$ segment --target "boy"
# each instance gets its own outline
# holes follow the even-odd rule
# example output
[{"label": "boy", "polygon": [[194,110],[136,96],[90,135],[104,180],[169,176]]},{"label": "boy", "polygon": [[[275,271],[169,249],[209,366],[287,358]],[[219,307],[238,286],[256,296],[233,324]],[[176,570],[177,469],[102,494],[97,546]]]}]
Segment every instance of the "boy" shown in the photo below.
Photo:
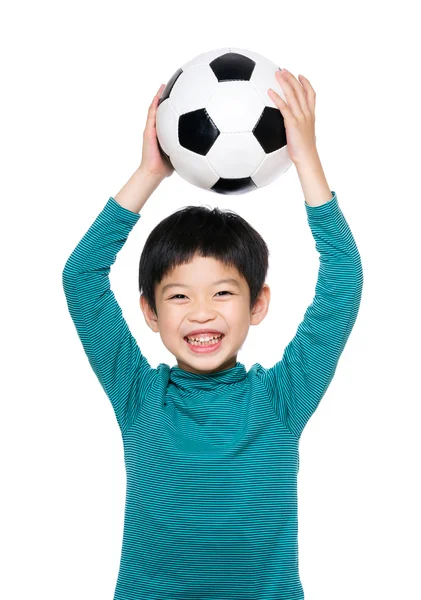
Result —
[{"label": "boy", "polygon": [[361,261],[353,236],[323,173],[315,145],[314,124],[315,92],[306,78],[298,81],[284,70],[276,74],[288,103],[270,89],[268,93],[283,114],[287,135],[288,150],[302,183],[308,221],[321,257],[315,298],[279,362],[267,369],[257,363],[248,371],[236,358],[251,325],[259,324],[267,314],[271,292],[265,282],[269,250],[259,234],[237,214],[190,206],[164,219],[151,233],[142,252],[139,270],[140,304],[146,321],[177,359],[177,367],[162,363],[152,369],[130,332],[109,284],[109,269],[140,216],[139,211],[162,180],[173,173],[171,165],[162,158],[156,140],[155,115],[161,86],[149,109],[144,135],[141,165],[115,198],[111,198],[74,250],[63,269],[63,285],[70,313],[90,363],[112,405],[123,437],[127,480],[125,519],[122,553],[114,600],[302,600],[304,596],[298,569],[297,479],[299,460],[298,447],[301,433],[328,388],[359,311],[363,279]]}]

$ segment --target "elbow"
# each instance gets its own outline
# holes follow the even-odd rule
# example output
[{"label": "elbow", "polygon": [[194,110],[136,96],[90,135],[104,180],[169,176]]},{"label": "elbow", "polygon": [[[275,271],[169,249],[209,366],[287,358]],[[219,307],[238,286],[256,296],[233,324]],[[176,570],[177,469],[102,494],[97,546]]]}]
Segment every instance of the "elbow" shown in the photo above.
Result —
[{"label": "elbow", "polygon": [[362,289],[364,280],[363,268],[361,258],[359,252],[358,255],[358,259],[356,263],[356,271],[357,283],[360,290]]}]

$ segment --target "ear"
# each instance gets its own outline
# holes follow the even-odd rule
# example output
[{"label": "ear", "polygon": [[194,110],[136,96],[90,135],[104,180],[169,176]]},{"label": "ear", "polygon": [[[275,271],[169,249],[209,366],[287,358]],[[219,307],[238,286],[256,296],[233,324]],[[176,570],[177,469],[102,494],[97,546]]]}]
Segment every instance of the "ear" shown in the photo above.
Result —
[{"label": "ear", "polygon": [[144,315],[145,321],[150,328],[155,332],[159,332],[159,326],[158,319],[157,315],[153,312],[145,298],[142,293],[139,300],[140,302],[140,306],[142,311]]},{"label": "ear", "polygon": [[265,283],[262,288],[256,300],[250,315],[250,325],[258,325],[265,317],[268,311],[270,302],[270,296],[271,292],[269,286]]}]

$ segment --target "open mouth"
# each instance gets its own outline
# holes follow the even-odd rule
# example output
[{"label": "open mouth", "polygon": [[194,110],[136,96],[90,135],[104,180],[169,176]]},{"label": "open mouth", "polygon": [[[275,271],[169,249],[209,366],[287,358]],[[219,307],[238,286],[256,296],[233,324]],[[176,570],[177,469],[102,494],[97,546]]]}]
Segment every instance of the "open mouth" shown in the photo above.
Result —
[{"label": "open mouth", "polygon": [[194,352],[198,353],[202,353],[211,352],[217,350],[221,345],[222,341],[225,336],[223,333],[219,337],[214,337],[208,341],[190,341],[186,336],[184,339],[190,349]]}]

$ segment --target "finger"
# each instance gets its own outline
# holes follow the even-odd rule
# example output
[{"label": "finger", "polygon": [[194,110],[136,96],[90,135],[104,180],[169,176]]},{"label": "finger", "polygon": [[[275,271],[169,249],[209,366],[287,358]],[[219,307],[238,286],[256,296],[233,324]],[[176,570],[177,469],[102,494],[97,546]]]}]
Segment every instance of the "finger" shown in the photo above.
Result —
[{"label": "finger", "polygon": [[165,86],[165,84],[161,84],[161,85],[158,90],[156,94],[155,99],[157,96],[159,100],[162,91]]},{"label": "finger", "polygon": [[268,89],[268,94],[275,104],[276,104],[280,111],[284,119],[289,117],[293,114],[292,113],[288,105],[283,99],[280,95],[271,88]]},{"label": "finger", "polygon": [[276,73],[277,78],[282,88],[295,116],[298,117],[301,115],[309,115],[309,110],[303,88],[300,83],[296,80],[292,74],[283,69],[282,73],[278,70]]},{"label": "finger", "polygon": [[312,113],[314,114],[315,110],[315,102],[316,94],[308,79],[303,76],[304,75],[299,74],[299,77],[300,81],[302,80],[303,87],[306,93],[307,102]]},{"label": "finger", "polygon": [[162,84],[159,88],[157,92],[152,101],[151,105],[152,105],[158,101],[159,101],[163,88],[164,90],[165,84]]},{"label": "finger", "polygon": [[309,108],[306,95],[306,91],[301,83],[295,78],[293,74],[284,69],[286,82],[289,83],[294,90],[303,114],[308,114]]},{"label": "finger", "polygon": [[147,126],[152,126],[155,124],[156,114],[158,104],[160,97],[160,95],[166,84],[162,84],[154,97],[148,111],[147,118]]},{"label": "finger", "polygon": [[150,113],[151,112],[153,112],[157,105],[159,101],[160,97],[162,91],[165,86],[165,84],[162,84],[159,88],[156,94],[153,98],[149,108]]}]

